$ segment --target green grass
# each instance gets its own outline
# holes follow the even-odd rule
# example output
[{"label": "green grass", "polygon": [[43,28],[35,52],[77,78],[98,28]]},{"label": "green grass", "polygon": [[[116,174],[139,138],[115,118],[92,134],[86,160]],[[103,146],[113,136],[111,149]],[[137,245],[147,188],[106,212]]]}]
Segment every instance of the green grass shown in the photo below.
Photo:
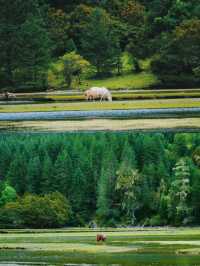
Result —
[{"label": "green grass", "polygon": [[[142,89],[150,87],[157,84],[158,82],[157,78],[151,73],[145,72],[141,72],[143,73],[135,74],[126,74],[126,73],[120,76],[115,76],[107,78],[101,79],[82,79],[81,84],[77,84],[75,80],[72,85],[73,88],[77,88],[82,90],[86,90],[86,89],[94,86],[101,87],[107,87],[107,88],[112,90],[125,89]],[[53,78],[52,76],[49,80],[50,86],[58,88],[63,87],[64,82],[63,80],[57,81],[50,81],[54,79]]]},{"label": "green grass", "polygon": [[0,112],[20,112],[43,111],[49,111],[78,110],[76,111],[85,110],[108,110],[112,109],[113,110],[122,109],[126,110],[131,109],[141,109],[148,108],[146,109],[159,108],[177,108],[196,107],[200,107],[200,101],[195,100],[191,99],[173,99],[169,100],[144,100],[136,101],[102,102],[91,102],[69,103],[57,103],[35,104],[22,104],[14,105],[16,104],[4,105],[0,105]]},{"label": "green grass", "polygon": [[60,230],[60,233],[56,230],[31,230],[28,234],[27,230],[9,231],[5,234],[0,234],[0,261],[4,261],[10,262],[14,261],[19,262],[43,262],[51,264],[83,263],[88,264],[118,264],[130,266],[156,265],[161,266],[199,265],[199,257],[189,255],[194,253],[199,255],[200,243],[200,228],[167,228],[153,229],[133,230],[110,229],[107,233],[107,242],[102,244],[96,243],[96,233],[89,229],[85,233],[85,229],[71,230]]},{"label": "green grass", "polygon": [[[81,85],[77,87],[83,90],[94,86],[101,87],[106,87],[109,89],[115,90],[122,89],[140,89],[147,88],[158,83],[157,79],[154,75],[150,73],[142,72],[143,73],[135,74],[125,74],[121,76],[117,76],[103,79],[93,79],[83,80]],[[76,87],[75,83],[73,86]]]},{"label": "green grass", "polygon": [[[133,93],[132,92],[122,93],[114,93],[112,94],[113,98],[113,100],[118,100],[127,99],[131,100],[142,99],[155,99],[174,98],[194,98],[199,97],[200,99],[200,92],[184,92],[178,91],[180,92],[176,92],[170,91],[172,92],[162,92],[164,93],[158,92],[145,92],[141,93],[137,92]],[[45,96],[45,98],[54,99],[52,100],[59,101],[78,101],[85,100],[85,98],[83,94],[79,94],[81,95],[49,95]]]},{"label": "green grass", "polygon": [[[116,76],[116,70],[113,71],[113,76],[108,78],[98,79],[92,78],[95,74],[94,70],[85,71],[89,73],[84,73],[81,84],[78,84],[76,79],[73,81],[72,86],[74,88],[84,90],[88,88],[93,86],[106,87],[109,89],[117,90],[122,88],[127,89],[138,89],[147,88],[158,83],[157,77],[150,72],[150,65],[151,59],[140,60],[140,65],[143,71],[143,72],[138,74],[136,73],[131,73],[134,69],[130,55],[127,53],[123,53],[121,60],[122,62],[123,72],[121,76]],[[51,87],[58,88],[65,87],[65,83],[64,78],[62,74],[56,75],[55,74],[50,67],[48,74],[48,82]],[[62,73],[62,68],[63,68],[62,64],[60,60],[59,60],[51,65],[60,73]]]}]

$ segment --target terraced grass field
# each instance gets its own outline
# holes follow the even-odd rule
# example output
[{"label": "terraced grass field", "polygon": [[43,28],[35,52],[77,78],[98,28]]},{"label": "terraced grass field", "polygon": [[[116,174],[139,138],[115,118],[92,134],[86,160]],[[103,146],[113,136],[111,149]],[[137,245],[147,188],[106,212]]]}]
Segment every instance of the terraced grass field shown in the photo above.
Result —
[{"label": "terraced grass field", "polygon": [[0,112],[8,112],[12,113],[17,112],[22,112],[43,111],[70,111],[75,110],[73,111],[92,110],[113,110],[122,109],[126,110],[131,109],[142,109],[165,108],[177,108],[196,107],[200,107],[200,98],[195,99],[178,99],[152,100],[128,101],[106,102],[82,102],[62,103],[58,103],[28,104],[5,104],[0,106]]},{"label": "terraced grass field", "polygon": [[[111,91],[112,93],[113,99],[114,101],[118,100],[129,100],[150,99],[165,99],[188,98],[200,98],[200,89],[176,89],[157,90],[153,89],[151,90],[125,90]],[[36,101],[47,101],[47,100],[51,101],[56,101],[56,102],[60,101],[64,102],[71,101],[71,102],[76,101],[85,101],[85,99],[84,92],[76,91],[68,91],[62,90],[64,91],[52,91],[37,93],[17,93],[16,95],[16,99],[17,101],[13,101],[13,103],[17,103],[20,100],[31,101],[35,100]],[[3,101],[3,95],[0,94],[0,100],[2,99]]]},{"label": "terraced grass field", "polygon": [[[200,228],[148,228],[114,229],[113,228],[100,230],[82,229],[50,230],[25,230],[5,231],[1,230],[0,237],[0,262],[4,262],[46,263],[50,265],[83,264],[119,265],[142,266],[146,265],[173,266],[196,266],[200,265]],[[96,243],[96,235],[98,231],[106,232],[107,236],[107,243]]]}]

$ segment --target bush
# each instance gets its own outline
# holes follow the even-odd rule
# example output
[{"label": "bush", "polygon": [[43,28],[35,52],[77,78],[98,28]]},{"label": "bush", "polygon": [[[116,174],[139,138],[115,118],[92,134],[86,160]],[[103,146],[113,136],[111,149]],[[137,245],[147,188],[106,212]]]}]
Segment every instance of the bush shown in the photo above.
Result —
[{"label": "bush", "polygon": [[0,202],[0,206],[3,205],[4,205],[9,202],[15,201],[17,196],[16,192],[14,188],[7,184],[4,187],[4,188],[1,193]]},{"label": "bush", "polygon": [[160,215],[157,215],[153,216],[153,217],[149,219],[149,225],[152,226],[159,226],[164,225],[167,223],[161,219]]},{"label": "bush", "polygon": [[22,218],[22,208],[18,202],[10,202],[12,203],[7,203],[4,207],[0,209],[0,228],[23,228],[24,226],[24,222]]},{"label": "bush", "polygon": [[66,198],[61,194],[56,192],[47,195],[41,196],[34,195],[28,194],[23,197],[18,199],[16,203],[7,203],[4,207],[0,209],[0,226],[7,228],[20,228],[24,227],[33,228],[52,228],[61,227],[67,224],[70,216],[70,207],[68,202]]},{"label": "bush", "polygon": [[[177,66],[175,67],[172,62],[169,63],[167,59],[163,58],[156,58],[158,59],[154,59],[151,63],[151,68],[153,72],[157,75],[161,83],[160,86],[172,88],[178,86],[182,88],[194,87],[199,86],[200,82],[200,79],[195,75],[191,73],[184,73],[181,69],[177,69]],[[179,65],[177,61],[175,65]]]}]

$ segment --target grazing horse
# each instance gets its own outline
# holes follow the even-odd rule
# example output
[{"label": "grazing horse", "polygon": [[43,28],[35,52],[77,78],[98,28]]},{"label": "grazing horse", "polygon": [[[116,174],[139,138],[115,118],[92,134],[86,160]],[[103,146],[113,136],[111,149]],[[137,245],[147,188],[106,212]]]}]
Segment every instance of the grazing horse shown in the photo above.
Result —
[{"label": "grazing horse", "polygon": [[97,242],[105,242],[107,237],[106,236],[105,234],[97,234],[96,239]]},{"label": "grazing horse", "polygon": [[97,87],[93,87],[89,89],[85,92],[86,101],[87,100],[93,100],[100,99],[100,101],[105,100],[112,101],[112,96],[110,92],[107,88],[101,87],[103,88]]}]

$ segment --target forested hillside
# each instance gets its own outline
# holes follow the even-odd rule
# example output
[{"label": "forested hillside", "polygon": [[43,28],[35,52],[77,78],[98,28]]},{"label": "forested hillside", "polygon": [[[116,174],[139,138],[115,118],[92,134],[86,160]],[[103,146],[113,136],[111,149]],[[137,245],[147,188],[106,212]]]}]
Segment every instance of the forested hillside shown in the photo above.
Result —
[{"label": "forested hillside", "polygon": [[148,71],[152,71],[158,78],[161,86],[183,86],[188,87],[199,86],[200,82],[200,0],[194,0],[70,0],[0,0],[0,87],[19,87],[24,90],[43,89],[56,85],[59,87],[65,85],[70,89],[73,78],[77,80],[79,87],[81,78],[92,78],[122,75],[127,71],[127,62],[124,57],[128,58],[129,71],[136,74],[142,70],[141,60],[146,59],[149,65]]},{"label": "forested hillside", "polygon": [[160,134],[125,133],[121,134],[109,133],[94,133],[92,134],[25,134],[0,135],[0,227],[50,227],[87,225],[94,221],[99,225],[113,226],[118,225],[179,225],[200,224],[200,134],[174,134],[170,133]]}]

